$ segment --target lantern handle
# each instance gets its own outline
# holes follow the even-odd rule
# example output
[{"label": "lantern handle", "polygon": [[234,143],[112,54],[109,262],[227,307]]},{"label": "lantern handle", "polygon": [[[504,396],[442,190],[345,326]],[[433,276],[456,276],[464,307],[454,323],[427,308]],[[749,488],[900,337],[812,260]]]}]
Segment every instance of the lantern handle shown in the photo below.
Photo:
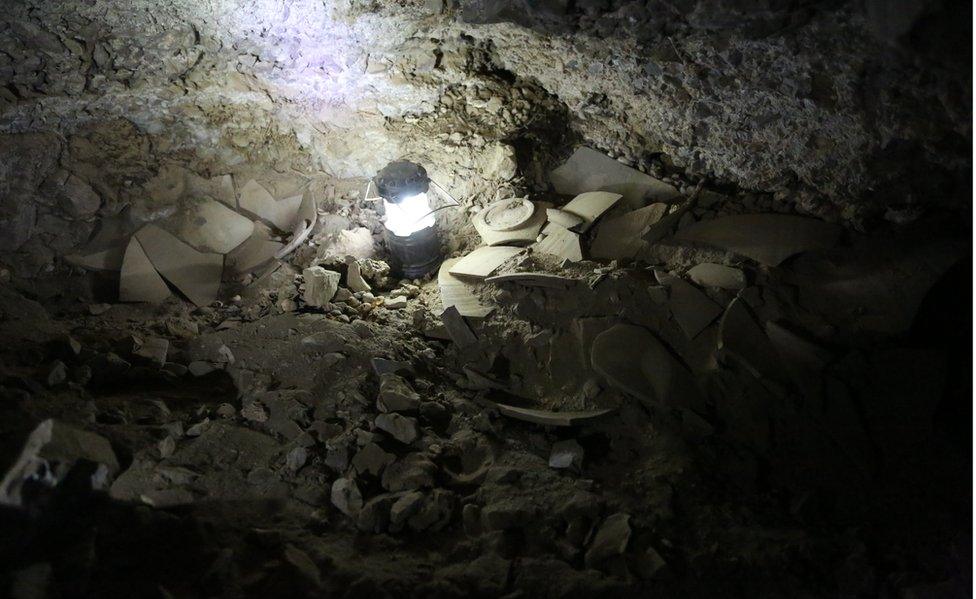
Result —
[{"label": "lantern handle", "polygon": [[422,220],[428,216],[446,208],[455,207],[461,207],[461,204],[449,193],[432,179],[428,178],[428,182],[434,186],[437,190],[453,202],[453,205],[445,205],[434,209],[415,220],[415,223]]}]

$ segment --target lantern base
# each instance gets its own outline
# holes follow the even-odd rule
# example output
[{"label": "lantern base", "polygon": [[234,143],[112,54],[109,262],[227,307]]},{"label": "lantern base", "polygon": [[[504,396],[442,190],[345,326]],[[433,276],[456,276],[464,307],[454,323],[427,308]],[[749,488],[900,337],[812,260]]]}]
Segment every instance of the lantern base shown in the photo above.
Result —
[{"label": "lantern base", "polygon": [[413,279],[422,277],[434,271],[440,264],[442,260],[439,238],[435,227],[431,226],[406,236],[395,235],[389,229],[385,229],[385,239],[391,255],[391,269],[395,275],[404,278]]}]

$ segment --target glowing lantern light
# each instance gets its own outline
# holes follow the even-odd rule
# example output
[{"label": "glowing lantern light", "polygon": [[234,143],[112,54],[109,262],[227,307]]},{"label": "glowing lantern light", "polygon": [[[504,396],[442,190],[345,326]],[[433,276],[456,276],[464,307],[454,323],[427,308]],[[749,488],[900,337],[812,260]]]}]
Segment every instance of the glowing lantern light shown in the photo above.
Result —
[{"label": "glowing lantern light", "polygon": [[393,269],[402,277],[417,278],[432,272],[441,262],[440,244],[435,225],[434,211],[429,204],[428,192],[431,182],[425,169],[418,164],[407,161],[397,161],[389,164],[378,172],[373,181],[384,204],[385,212],[385,238],[390,252]]},{"label": "glowing lantern light", "polygon": [[408,236],[421,230],[435,225],[435,218],[429,202],[428,195],[424,192],[407,197],[396,203],[384,199],[384,203],[386,218],[385,227],[397,236]]}]

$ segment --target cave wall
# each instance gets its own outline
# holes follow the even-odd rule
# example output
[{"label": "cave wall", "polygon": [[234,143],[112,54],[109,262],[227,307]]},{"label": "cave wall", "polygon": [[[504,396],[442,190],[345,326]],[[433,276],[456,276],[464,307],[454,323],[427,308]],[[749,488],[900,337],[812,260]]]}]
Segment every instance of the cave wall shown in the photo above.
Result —
[{"label": "cave wall", "polygon": [[[203,176],[259,172],[330,181],[369,177],[388,160],[407,156],[428,165],[434,178],[469,205],[548,186],[544,173],[576,143],[584,142],[644,171],[706,177],[733,188],[763,192],[797,210],[858,226],[893,209],[960,205],[968,200],[971,97],[969,58],[951,50],[959,19],[952,6],[930,1],[907,13],[894,2],[667,2],[488,0],[440,1],[135,0],[131,2],[13,0],[0,17],[0,263],[19,277],[57,271],[59,258],[86,242],[99,220],[128,206],[139,223],[161,218],[178,209],[172,169],[178,167]],[[450,226],[466,219],[464,211],[440,214]]]}]

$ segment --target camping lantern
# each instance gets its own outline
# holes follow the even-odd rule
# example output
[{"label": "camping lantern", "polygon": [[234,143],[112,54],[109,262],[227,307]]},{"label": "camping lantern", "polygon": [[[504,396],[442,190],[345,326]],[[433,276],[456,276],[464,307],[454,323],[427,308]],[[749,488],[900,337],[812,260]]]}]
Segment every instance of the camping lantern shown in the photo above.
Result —
[{"label": "camping lantern", "polygon": [[385,237],[391,255],[393,271],[405,278],[417,278],[432,272],[441,262],[440,244],[435,225],[434,211],[430,205],[428,194],[431,182],[425,169],[418,164],[407,161],[396,161],[390,163],[377,173],[374,179],[378,194],[383,200],[385,211]]}]

